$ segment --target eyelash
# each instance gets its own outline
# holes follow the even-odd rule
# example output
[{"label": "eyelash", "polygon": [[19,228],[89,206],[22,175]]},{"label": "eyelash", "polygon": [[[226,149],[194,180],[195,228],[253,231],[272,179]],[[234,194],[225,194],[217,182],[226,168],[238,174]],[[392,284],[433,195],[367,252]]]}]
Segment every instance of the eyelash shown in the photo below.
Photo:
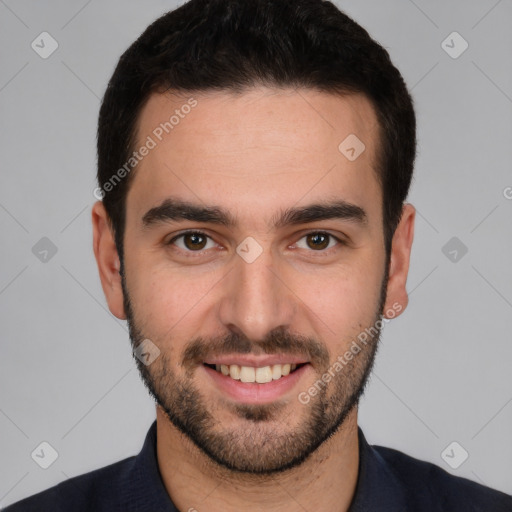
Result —
[{"label": "eyelash", "polygon": [[[167,246],[173,246],[175,241],[187,235],[195,234],[206,238],[213,241],[211,237],[205,233],[201,231],[195,230],[188,230],[180,233],[164,244]],[[311,231],[305,234],[298,240],[301,240],[306,237],[313,234],[318,235],[324,235],[330,238],[335,240],[339,245],[348,245],[345,241],[335,236],[328,232],[322,231]],[[204,249],[200,251],[193,251],[191,250],[178,248],[179,251],[182,251],[188,254],[201,256],[210,249]],[[310,252],[321,254],[331,253],[329,252],[336,248],[332,247],[330,248],[316,251],[311,249]]]}]

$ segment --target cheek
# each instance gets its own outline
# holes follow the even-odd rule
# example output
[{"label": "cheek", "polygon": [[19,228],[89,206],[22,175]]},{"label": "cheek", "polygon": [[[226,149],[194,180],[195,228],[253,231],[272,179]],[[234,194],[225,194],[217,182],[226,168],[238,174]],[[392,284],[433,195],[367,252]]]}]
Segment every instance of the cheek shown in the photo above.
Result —
[{"label": "cheek", "polygon": [[206,302],[205,299],[219,280],[221,276],[211,272],[184,273],[178,269],[165,265],[155,265],[151,270],[147,260],[143,262],[138,262],[137,271],[131,275],[130,288],[130,293],[136,305],[137,315],[154,334],[160,337],[166,336],[175,337],[181,332],[186,325],[199,326],[198,319],[202,314],[202,308]]},{"label": "cheek", "polygon": [[310,315],[311,321],[315,323],[327,340],[332,340],[330,350],[339,351],[344,344],[374,322],[380,301],[381,283],[382,276],[368,267],[351,266],[345,270],[323,277],[314,280],[312,285],[302,287],[299,295],[314,314]]}]

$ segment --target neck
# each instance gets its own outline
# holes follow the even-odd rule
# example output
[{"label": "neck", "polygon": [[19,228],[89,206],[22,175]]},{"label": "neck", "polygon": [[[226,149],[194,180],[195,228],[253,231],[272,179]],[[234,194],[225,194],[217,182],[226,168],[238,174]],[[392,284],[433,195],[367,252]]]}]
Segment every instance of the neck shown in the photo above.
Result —
[{"label": "neck", "polygon": [[283,472],[270,475],[247,475],[233,472],[216,464],[200,450],[170,422],[163,411],[157,405],[157,460],[164,485],[173,502],[180,511],[215,512],[249,511],[282,512],[302,510],[324,510],[346,512],[352,500],[357,482],[359,459],[357,424],[357,406],[353,409],[337,432],[326,441],[305,461],[299,466]]}]

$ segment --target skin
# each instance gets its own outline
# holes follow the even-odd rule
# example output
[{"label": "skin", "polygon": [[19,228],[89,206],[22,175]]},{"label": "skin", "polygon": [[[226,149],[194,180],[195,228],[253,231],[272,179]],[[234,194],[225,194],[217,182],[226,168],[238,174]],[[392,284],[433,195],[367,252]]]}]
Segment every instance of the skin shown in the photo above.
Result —
[{"label": "skin", "polygon": [[[415,210],[411,204],[404,204],[402,218],[394,234],[387,287],[384,278],[386,260],[382,220],[382,194],[374,172],[378,139],[376,115],[370,103],[363,95],[337,96],[310,90],[279,90],[257,87],[237,95],[225,91],[196,94],[197,105],[137,166],[128,196],[124,249],[125,286],[131,302],[133,320],[142,337],[152,339],[163,355],[148,367],[162,393],[171,393],[165,374],[199,392],[208,413],[216,420],[216,433],[250,433],[256,447],[248,460],[261,454],[262,461],[270,461],[276,450],[265,451],[264,439],[271,433],[280,442],[308,424],[316,397],[306,406],[297,400],[298,393],[308,389],[327,369],[315,361],[305,367],[294,387],[274,402],[276,413],[259,422],[240,415],[236,402],[215,385],[201,364],[189,367],[183,364],[184,350],[197,336],[209,340],[233,333],[253,343],[254,351],[272,330],[279,329],[314,339],[327,352],[329,366],[350,347],[357,335],[376,321],[383,282],[386,290],[382,311],[385,318],[399,315],[407,306],[406,282],[414,231]],[[358,469],[357,404],[349,411],[340,427],[307,458],[293,468],[270,474],[254,474],[230,470],[214,461],[172,423],[162,407],[157,405],[157,457],[164,485],[179,510],[246,511],[347,510],[354,495]],[[102,202],[97,202],[92,209],[94,249],[102,285],[111,312],[120,319],[127,319],[118,255]],[[141,217],[170,196],[195,203],[223,207],[236,216],[239,224],[233,228],[192,221],[169,222],[144,230]],[[323,220],[308,224],[272,228],[270,221],[286,208],[304,206],[335,198],[342,198],[366,210],[366,225],[340,219]],[[141,144],[152,131],[185,103],[188,97],[154,93],[140,115],[138,137]],[[324,399],[336,398],[369,363],[361,354],[325,387]],[[202,255],[190,255],[180,238],[179,247],[163,244],[187,229],[198,229],[212,238]],[[337,148],[349,134],[355,134],[367,147],[352,163]],[[348,242],[339,246],[334,239],[324,252],[308,245],[305,234],[325,231]],[[255,238],[263,252],[253,263],[246,263],[235,250],[246,237]]]}]

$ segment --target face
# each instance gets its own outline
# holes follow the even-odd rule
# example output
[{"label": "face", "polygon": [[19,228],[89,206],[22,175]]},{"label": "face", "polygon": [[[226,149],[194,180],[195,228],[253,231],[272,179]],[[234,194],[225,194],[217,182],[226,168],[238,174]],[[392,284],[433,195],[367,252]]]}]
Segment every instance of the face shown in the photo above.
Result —
[{"label": "face", "polygon": [[[238,95],[222,92],[180,97],[167,94],[153,94],[140,116],[137,148],[151,140],[155,144],[139,162],[126,200],[126,222],[124,244],[124,278],[121,283],[102,272],[102,281],[112,313],[128,320],[132,344],[160,352],[149,365],[136,360],[145,384],[173,424],[215,462],[239,472],[268,473],[292,467],[302,462],[335,431],[357,404],[373,362],[381,326],[380,315],[393,307],[395,317],[405,306],[404,292],[412,230],[409,226],[391,259],[392,276],[388,276],[384,246],[381,191],[375,175],[378,134],[376,116],[369,102],[361,95],[341,97],[317,92],[255,88]],[[352,137],[348,150],[338,146],[352,133],[366,146],[360,155]],[[168,133],[161,126],[176,112],[176,116]]]}]

